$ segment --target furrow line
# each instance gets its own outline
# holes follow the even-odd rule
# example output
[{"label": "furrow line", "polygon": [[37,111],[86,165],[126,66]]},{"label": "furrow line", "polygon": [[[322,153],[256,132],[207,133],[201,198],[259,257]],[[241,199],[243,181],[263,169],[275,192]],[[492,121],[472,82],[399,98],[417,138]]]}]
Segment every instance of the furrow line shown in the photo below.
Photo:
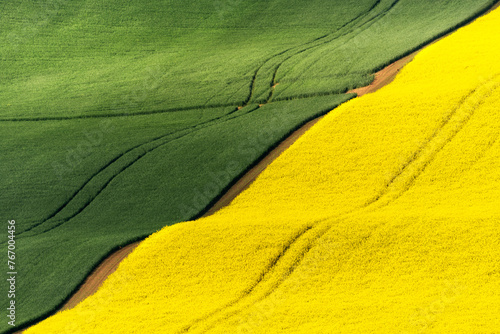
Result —
[{"label": "furrow line", "polygon": [[[109,168],[120,161],[123,157],[130,153],[134,151],[142,148],[148,145],[154,144],[155,142],[160,141],[172,135],[195,128],[196,126],[192,126],[179,130],[175,131],[159,136],[147,141],[140,144],[134,146],[119,154],[113,158],[109,161],[97,171],[88,178],[65,202],[54,211],[41,221],[38,222],[29,228],[23,231],[18,233],[18,235],[28,232],[44,223],[45,222],[53,218],[57,215],[69,205],[93,180],[104,172]],[[197,126],[207,124],[214,121],[218,120],[222,117],[220,117],[198,124]]]},{"label": "furrow line", "polygon": [[269,263],[260,275],[258,280],[237,298],[229,304],[225,305],[205,316],[197,319],[193,321],[188,325],[181,329],[178,333],[199,332],[205,331],[204,322],[209,321],[215,321],[217,322],[227,317],[227,312],[233,313],[240,308],[239,305],[255,295],[259,296],[273,286],[277,287],[282,282],[293,272],[298,263],[315,241],[325,233],[329,227],[319,226],[319,221],[315,225],[307,226],[288,242],[281,253]]},{"label": "furrow line", "polygon": [[387,184],[383,190],[373,199],[367,203],[366,207],[370,207],[377,203],[377,208],[388,205],[400,197],[412,187],[418,178],[432,162],[443,148],[451,142],[456,136],[467,124],[474,114],[477,109],[491,93],[500,87],[499,75],[496,76],[472,90],[448,116],[418,150],[411,156],[409,160],[391,180]]},{"label": "furrow line", "polygon": [[26,118],[25,117],[5,118],[0,118],[0,122],[28,122],[51,121],[61,121],[81,119],[95,119],[104,118],[127,117],[132,117],[149,115],[178,112],[196,110],[201,110],[219,108],[231,107],[236,105],[239,103],[231,103],[227,104],[223,104],[201,105],[186,107],[182,107],[159,110],[154,110],[142,112],[133,113],[127,112],[120,112],[109,114],[103,114],[105,113],[88,115],[64,116],[46,116]]},{"label": "furrow line", "polygon": [[[254,75],[251,85],[251,92],[249,96],[248,102],[251,101],[255,88],[255,84],[257,79],[258,73],[263,67],[267,63],[275,58],[295,49],[297,49],[320,41],[320,45],[326,44],[345,35],[353,31],[349,31],[338,36],[333,37],[333,39],[329,41],[323,42],[322,40],[338,33],[343,29],[352,23],[367,15],[372,11],[380,4],[381,0],[377,0],[367,11],[362,13],[344,24],[334,32],[327,34],[310,41],[298,46],[290,48],[284,51],[274,55],[266,60],[257,70]],[[271,91],[268,97],[264,103],[267,103],[271,100],[273,88],[274,88],[277,69],[280,67],[283,62],[300,53],[319,45],[315,45],[298,51],[276,65],[274,65],[278,67],[273,71],[270,87]]]},{"label": "furrow line", "polygon": [[[230,318],[240,314],[257,303],[262,301],[267,298],[279,289],[288,278],[294,273],[297,268],[303,261],[305,257],[318,241],[329,232],[333,225],[323,222],[318,222],[316,234],[311,239],[304,243],[303,247],[294,254],[295,258],[290,257],[289,261],[292,262],[289,266],[280,270],[281,274],[273,280],[275,282],[269,282],[270,288],[259,292],[259,295],[244,301],[243,305],[237,308],[230,309],[226,309],[224,313],[220,315],[209,323],[203,324],[200,327],[193,331],[193,333],[205,333],[215,327],[220,323],[226,321]],[[373,231],[367,236],[362,238],[362,239],[352,251],[350,257],[352,258],[354,252],[367,242],[373,233]],[[342,269],[338,269],[332,276],[336,276]]]},{"label": "furrow line", "polygon": [[[80,187],[78,191],[74,193],[72,197],[45,220],[18,234],[18,239],[23,234],[32,230],[35,228],[47,223],[59,213],[81,194],[90,183],[97,177],[111,167],[114,162],[116,162],[126,154],[134,150],[139,151],[137,156],[127,163],[116,173],[110,176],[94,195],[93,195],[81,206],[73,213],[69,216],[62,219],[54,220],[61,222],[38,234],[42,234],[62,225],[79,214],[92,203],[95,199],[110,183],[115,178],[138,161],[147,154],[167,144],[191,134],[195,132],[220,123],[213,124],[214,121],[219,120],[225,122],[249,114],[259,108],[256,107],[240,115],[227,118],[227,116],[234,113],[234,111],[230,113],[220,117],[192,127],[175,132],[178,133],[185,131],[189,132],[182,134],[175,138],[165,141],[166,137],[171,136],[172,133],[159,137],[153,140],[137,146],[129,150],[118,158],[114,159],[99,171],[92,176],[84,185]],[[149,149],[144,149],[144,147],[151,144],[153,144],[153,147]],[[161,141],[158,143],[154,143],[156,141]],[[141,148],[144,151],[140,152]]]},{"label": "furrow line", "polygon": [[[316,45],[305,48],[293,54],[286,58],[275,67],[273,75],[270,84],[270,92],[267,98],[265,103],[268,103],[272,100],[277,82],[276,81],[277,75],[279,70],[284,63],[296,56],[300,54],[315,48],[325,45],[348,35],[355,32],[352,30],[341,34],[335,37],[330,40],[324,41]],[[391,9],[395,7],[400,0],[395,0],[388,9],[382,12],[377,14],[372,18],[355,28],[357,29],[362,28],[364,29],[351,37],[348,41],[352,40],[356,36],[360,33],[372,26],[367,26],[366,25],[372,22],[372,25],[376,22],[375,20],[379,20],[385,16]],[[374,9],[380,2],[379,0],[370,10],[370,11]],[[340,46],[347,44],[346,42],[332,50],[337,50]],[[318,61],[314,61],[308,68],[316,63]]]}]

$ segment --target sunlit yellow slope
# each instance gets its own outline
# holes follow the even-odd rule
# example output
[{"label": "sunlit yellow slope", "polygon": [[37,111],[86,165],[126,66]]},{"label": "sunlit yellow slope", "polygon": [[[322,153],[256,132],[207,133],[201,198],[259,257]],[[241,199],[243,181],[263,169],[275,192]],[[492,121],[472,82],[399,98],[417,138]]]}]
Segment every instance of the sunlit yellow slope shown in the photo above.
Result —
[{"label": "sunlit yellow slope", "polygon": [[332,112],[308,132],[266,170],[251,187],[226,208],[211,217],[166,228],[146,240],[129,256],[96,294],[75,308],[52,317],[31,329],[29,333],[295,333],[500,333],[500,9],[424,50],[404,69],[393,83],[380,91],[349,102]]}]

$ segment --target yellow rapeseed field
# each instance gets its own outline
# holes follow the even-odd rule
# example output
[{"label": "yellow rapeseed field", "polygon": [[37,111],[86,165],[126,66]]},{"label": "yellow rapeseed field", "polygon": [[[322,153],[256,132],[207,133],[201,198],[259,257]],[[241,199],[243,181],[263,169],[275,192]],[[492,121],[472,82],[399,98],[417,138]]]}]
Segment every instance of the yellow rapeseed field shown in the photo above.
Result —
[{"label": "yellow rapeseed field", "polygon": [[210,217],[166,228],[148,238],[120,266],[99,291],[72,310],[60,313],[30,329],[27,333],[428,333],[500,333],[500,8],[422,51],[398,76],[394,82],[379,91],[348,102],[330,113],[283,154],[243,193],[229,206]]}]

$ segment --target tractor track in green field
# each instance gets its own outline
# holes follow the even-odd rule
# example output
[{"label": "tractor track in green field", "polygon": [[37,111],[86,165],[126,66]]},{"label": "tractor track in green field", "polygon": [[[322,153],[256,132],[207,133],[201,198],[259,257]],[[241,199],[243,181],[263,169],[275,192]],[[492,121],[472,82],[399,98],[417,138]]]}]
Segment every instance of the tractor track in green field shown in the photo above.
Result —
[{"label": "tractor track in green field", "polygon": [[[343,29],[366,16],[374,10],[381,2],[381,0],[376,0],[370,8],[344,24],[334,32],[318,37],[310,41],[297,46],[292,47],[275,54],[264,60],[262,64],[257,67],[252,76],[249,88],[249,93],[245,101],[243,102],[242,107],[244,107],[252,103],[252,102],[265,104],[270,103],[272,98],[276,81],[277,72],[283,63],[299,54],[309,50],[331,42],[337,39],[345,36],[353,32],[353,30],[349,30],[346,32],[334,37],[330,40],[324,41],[323,40],[339,33]],[[276,58],[296,49],[300,49],[289,56],[277,63],[274,67],[273,73],[270,80],[268,97],[263,101],[253,101],[254,96],[259,73],[266,65]],[[285,98],[283,100],[297,99],[338,94],[343,92],[325,92],[327,93],[310,94],[306,96],[300,96]],[[380,13],[373,18],[362,24],[364,25],[380,15]],[[319,44],[311,46],[308,45],[319,42]],[[396,4],[394,3],[388,10]],[[394,2],[400,2],[398,0]],[[278,101],[283,101],[281,100],[275,100]]]},{"label": "tractor track in green field", "polygon": [[[0,122],[6,123],[9,122],[32,122],[55,121],[87,120],[92,119],[130,117],[136,117],[177,112],[197,110],[202,110],[233,107],[237,105],[241,107],[248,105],[240,102],[235,102],[233,103],[206,105],[201,105],[186,107],[175,108],[142,112],[134,113],[121,113],[105,114],[87,115],[65,116],[42,117],[26,118],[21,117],[11,118],[0,118]],[[342,92],[323,92],[319,93],[313,93],[306,96],[302,95],[278,99],[274,99],[275,102],[286,101],[293,99],[299,99],[342,94]]]},{"label": "tractor track in green field", "polygon": [[0,118],[0,122],[26,122],[49,121],[59,121],[76,120],[95,119],[104,118],[127,117],[131,117],[151,115],[158,114],[179,112],[183,111],[200,110],[219,108],[232,107],[238,103],[229,103],[227,104],[223,104],[201,105],[197,106],[181,107],[166,109],[132,113],[130,112],[121,112],[106,114],[103,113],[99,114],[84,115],[66,116],[58,116],[36,117],[30,117]]},{"label": "tractor track in green field", "polygon": [[[349,30],[335,37],[330,40],[322,41],[319,44],[305,48],[299,51],[294,54],[289,56],[277,65],[274,71],[270,84],[269,84],[271,88],[268,96],[266,100],[266,103],[270,102],[273,99],[275,88],[277,84],[277,76],[280,69],[284,63],[296,56],[312,49],[320,47],[353,33],[353,36],[342,44],[331,50],[333,51],[337,50],[342,46],[346,44],[353,39],[362,32],[365,31],[378,21],[388,14],[401,0],[395,0],[387,9],[377,14],[373,17],[364,22],[360,25],[353,28],[355,30]],[[381,3],[378,1],[370,10],[366,15],[370,12],[377,6]],[[316,60],[309,65],[304,71],[305,71],[315,64],[318,60]],[[363,29],[355,34],[354,33],[356,29]],[[289,86],[283,90],[284,91],[291,86]],[[304,96],[303,94],[298,96]],[[355,19],[356,21],[359,17]],[[330,35],[324,36],[326,37]]]},{"label": "tractor track in green field", "polygon": [[[263,67],[274,59],[287,53],[294,50],[299,49],[276,64],[274,68],[272,76],[268,85],[270,90],[264,103],[268,103],[271,101],[275,86],[276,86],[276,79],[277,73],[282,64],[286,61],[301,53],[314,48],[331,42],[339,38],[352,32],[352,30],[338,36],[334,36],[331,40],[323,41],[325,39],[339,33],[340,31],[356,21],[368,15],[381,3],[381,0],[377,0],[367,11],[362,13],[344,24],[334,32],[318,37],[313,40],[298,46],[290,48],[274,55],[264,61],[256,70],[253,76],[250,86],[250,92],[245,103],[250,103],[253,97],[258,76]],[[311,46],[308,45],[319,42],[319,44]]]},{"label": "tractor track in green field", "polygon": [[[207,105],[201,105],[186,107],[175,108],[143,112],[133,113],[117,113],[109,114],[87,115],[65,116],[44,117],[24,118],[20,117],[14,118],[0,118],[0,122],[6,123],[9,122],[32,122],[55,121],[87,120],[92,119],[110,118],[131,117],[136,117],[168,113],[197,110],[205,110],[219,108],[224,108],[233,107],[237,105],[241,107],[248,105],[236,102],[232,103]],[[342,92],[323,92],[321,93],[315,93],[304,96],[288,97],[274,100],[275,102],[286,101],[293,99],[299,99],[342,94]]]},{"label": "tractor track in green field", "polygon": [[[344,24],[335,31],[316,38],[310,41],[297,46],[292,47],[275,54],[264,60],[262,64],[257,67],[251,79],[248,97],[242,102],[238,102],[222,104],[208,104],[185,107],[156,110],[132,113],[125,113],[121,112],[104,114],[80,115],[70,116],[55,116],[24,118],[26,117],[1,118],[0,122],[22,122],[45,121],[61,121],[79,119],[87,119],[117,117],[126,117],[150,115],[175,112],[230,107],[241,104],[242,108],[254,102],[259,103],[259,101],[252,101],[260,71],[269,63],[274,59],[296,49],[300,49],[277,64],[276,64],[272,75],[270,79],[270,91],[267,100],[261,102],[266,103],[270,102],[275,83],[276,76],[278,70],[284,62],[303,52],[331,42],[346,35],[353,32],[353,30],[349,30],[339,36],[334,36],[331,40],[323,41],[327,38],[339,33],[343,29],[357,21],[368,15],[380,4],[382,0],[376,0],[370,8]],[[286,98],[284,100],[322,96],[339,94],[339,92],[311,94],[305,96],[301,96]],[[319,42],[319,44],[311,46],[308,45]],[[375,17],[381,14],[379,12]]]},{"label": "tractor track in green field", "polygon": [[[115,178],[134,164],[146,155],[165,145],[201,130],[213,126],[247,115],[260,108],[257,106],[250,110],[232,117],[228,117],[240,111],[240,109],[236,109],[227,114],[196,125],[163,135],[133,147],[118,155],[96,172],[59,207],[46,218],[23,231],[19,232],[17,236],[22,238],[23,234],[29,232],[38,227],[50,222],[56,223],[49,228],[36,234],[37,235],[47,232],[62,225],[78,215],[92,203],[95,199]],[[53,220],[59,214],[82,194],[86,187],[95,179],[111,168],[130,152],[139,151],[131,160],[127,162],[115,173],[111,174],[92,196],[68,216],[61,219]],[[167,138],[171,136],[180,133],[180,135],[169,140]],[[152,148],[146,149],[144,148],[149,145],[153,145]]]}]

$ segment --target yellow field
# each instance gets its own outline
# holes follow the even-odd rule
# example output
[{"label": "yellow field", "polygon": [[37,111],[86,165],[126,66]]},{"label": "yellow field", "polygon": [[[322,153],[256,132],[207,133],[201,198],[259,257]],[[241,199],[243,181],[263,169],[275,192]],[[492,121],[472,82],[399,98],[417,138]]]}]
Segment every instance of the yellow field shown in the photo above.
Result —
[{"label": "yellow field", "polygon": [[210,217],[166,228],[147,239],[126,259],[98,292],[75,308],[52,317],[26,333],[304,333],[500,333],[500,9],[422,51],[401,73],[393,83],[379,91],[348,102],[332,112],[309,131],[278,159],[243,193],[228,207]]}]

